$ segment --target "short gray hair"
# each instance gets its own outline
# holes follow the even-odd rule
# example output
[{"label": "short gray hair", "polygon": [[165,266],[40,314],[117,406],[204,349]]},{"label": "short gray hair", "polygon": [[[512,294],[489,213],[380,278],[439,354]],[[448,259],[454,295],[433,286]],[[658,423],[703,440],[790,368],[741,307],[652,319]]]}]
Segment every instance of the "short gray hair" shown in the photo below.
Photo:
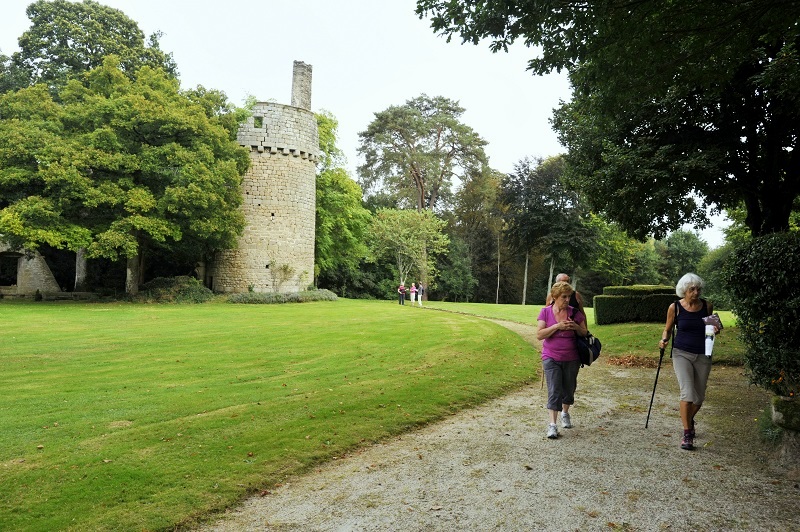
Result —
[{"label": "short gray hair", "polygon": [[696,287],[702,290],[704,283],[703,279],[696,274],[692,273],[687,273],[679,280],[676,286],[676,295],[682,298],[685,297],[686,291],[691,287]]}]

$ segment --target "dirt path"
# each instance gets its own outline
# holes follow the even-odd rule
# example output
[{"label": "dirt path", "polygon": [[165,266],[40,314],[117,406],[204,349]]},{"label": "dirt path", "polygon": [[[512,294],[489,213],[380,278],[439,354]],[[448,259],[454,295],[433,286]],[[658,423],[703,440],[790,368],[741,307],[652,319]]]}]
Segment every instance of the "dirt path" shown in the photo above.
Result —
[{"label": "dirt path", "polygon": [[[678,449],[680,424],[677,409],[677,384],[668,359],[664,360],[648,429],[644,425],[656,370],[615,366],[602,361],[581,371],[573,414],[574,429],[562,429],[559,440],[546,439],[545,392],[538,383],[428,427],[324,465],[314,472],[294,479],[268,495],[249,499],[203,530],[360,531],[500,530],[505,531],[556,530],[800,530],[800,485],[771,470],[768,462],[772,451],[759,441],[755,418],[761,416],[768,396],[748,385],[739,368],[713,367],[706,405],[698,416],[698,449],[692,453]],[[534,327],[502,322],[534,345]]]}]

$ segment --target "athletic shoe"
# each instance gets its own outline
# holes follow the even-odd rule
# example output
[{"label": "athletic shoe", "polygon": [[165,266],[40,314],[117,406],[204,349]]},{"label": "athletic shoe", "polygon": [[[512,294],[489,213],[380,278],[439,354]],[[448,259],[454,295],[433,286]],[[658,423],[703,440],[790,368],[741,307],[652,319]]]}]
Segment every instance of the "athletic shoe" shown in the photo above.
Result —
[{"label": "athletic shoe", "polygon": [[681,448],[685,450],[693,450],[694,448],[693,442],[693,438],[692,434],[686,431],[683,436],[681,444]]},{"label": "athletic shoe", "polygon": [[557,439],[559,435],[558,432],[557,427],[555,423],[551,423],[548,427],[547,434],[547,438],[552,439]]},{"label": "athletic shoe", "polygon": [[565,412],[561,412],[561,419],[562,427],[566,429],[572,428],[573,427],[569,413]]}]

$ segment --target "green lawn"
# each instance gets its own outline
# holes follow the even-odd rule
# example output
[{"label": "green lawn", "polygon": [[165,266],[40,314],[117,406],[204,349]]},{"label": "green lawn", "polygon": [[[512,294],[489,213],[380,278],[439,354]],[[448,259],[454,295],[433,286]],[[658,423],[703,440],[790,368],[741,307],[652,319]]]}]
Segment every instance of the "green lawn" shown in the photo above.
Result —
[{"label": "green lawn", "polygon": [[[602,357],[648,357],[659,358],[658,342],[663,331],[664,323],[632,323],[601,325],[594,324],[594,312],[592,308],[585,308],[590,331],[600,339],[603,345]],[[428,307],[443,310],[535,325],[539,313],[543,305],[501,305],[482,303],[456,303],[431,301],[426,303]],[[717,337],[714,348],[714,362],[726,364],[742,364],[746,348],[738,341],[735,317],[730,311],[720,311],[719,314],[725,330]]]},{"label": "green lawn", "polygon": [[236,502],[246,494],[274,485],[286,477],[352,449],[442,417],[534,379],[538,358],[529,345],[499,325],[469,316],[404,307],[392,302],[342,300],[335,302],[276,305],[157,305],[0,302],[0,389],[0,530],[113,529],[162,529],[189,522]]},{"label": "green lawn", "polygon": [[[287,477],[356,448],[440,418],[535,379],[540,356],[515,334],[470,314],[533,324],[540,306],[428,303],[425,309],[384,301],[340,301],[281,305],[150,305],[56,302],[16,302],[0,300],[0,463],[0,530],[161,530],[200,520],[254,492],[273,486]],[[622,324],[590,327],[604,342],[603,357],[634,356],[658,357],[655,347],[663,324]],[[735,361],[737,345],[733,327],[721,336],[715,359]]]}]

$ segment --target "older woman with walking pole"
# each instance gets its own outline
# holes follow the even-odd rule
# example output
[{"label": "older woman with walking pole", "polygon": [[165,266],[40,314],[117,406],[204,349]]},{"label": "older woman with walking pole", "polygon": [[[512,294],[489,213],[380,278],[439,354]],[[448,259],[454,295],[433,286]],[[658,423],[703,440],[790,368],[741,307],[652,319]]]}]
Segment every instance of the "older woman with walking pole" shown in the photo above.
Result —
[{"label": "older woman with walking pole", "polygon": [[[676,284],[676,294],[681,298],[668,308],[667,317],[659,347],[663,351],[669,340],[675,325],[675,336],[673,340],[671,355],[674,369],[680,386],[680,415],[683,426],[683,435],[680,446],[684,450],[694,449],[695,429],[695,417],[704,402],[708,378],[711,370],[711,356],[706,354],[706,324],[702,319],[712,314],[713,308],[711,303],[700,297],[704,284],[703,280],[694,273],[687,273]],[[715,327],[715,334],[720,330]]]}]

